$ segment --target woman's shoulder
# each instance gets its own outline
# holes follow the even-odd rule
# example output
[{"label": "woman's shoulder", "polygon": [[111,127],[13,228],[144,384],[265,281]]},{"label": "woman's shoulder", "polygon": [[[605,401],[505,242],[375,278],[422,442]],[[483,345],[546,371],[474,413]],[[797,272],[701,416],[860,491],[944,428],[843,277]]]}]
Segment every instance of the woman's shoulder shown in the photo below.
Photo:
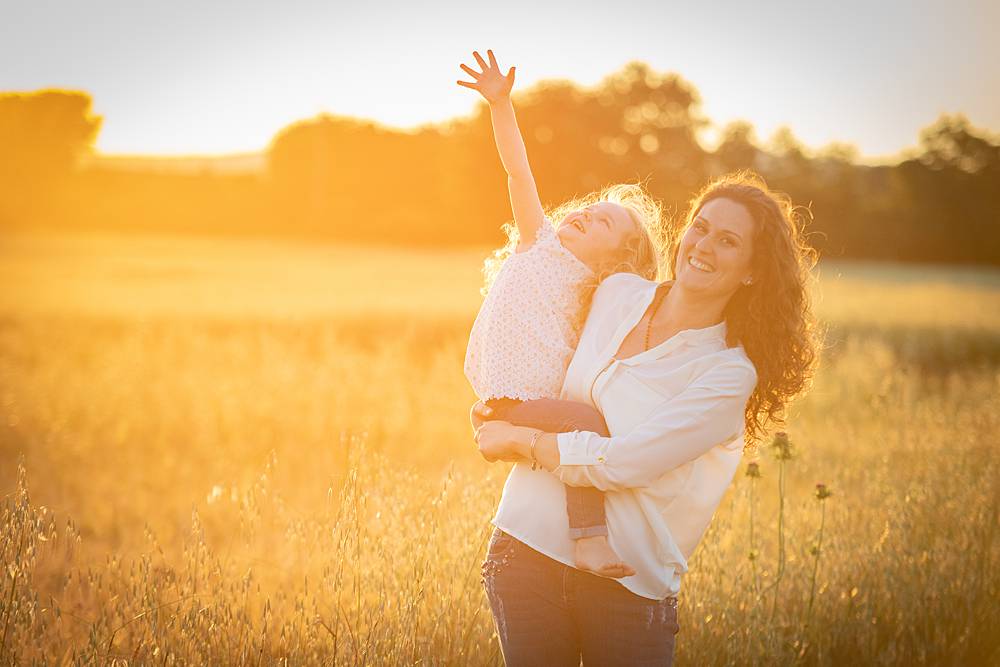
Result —
[{"label": "woman's shoulder", "polygon": [[757,381],[758,376],[756,368],[752,361],[741,344],[737,344],[734,346],[725,348],[719,352],[717,357],[719,365],[724,367],[733,373],[744,378],[751,387],[755,386]]},{"label": "woman's shoulder", "polygon": [[655,288],[658,283],[646,279],[636,274],[627,272],[613,274],[603,279],[598,285],[594,292],[592,299],[591,311],[600,310],[610,307],[630,307],[633,302]]}]

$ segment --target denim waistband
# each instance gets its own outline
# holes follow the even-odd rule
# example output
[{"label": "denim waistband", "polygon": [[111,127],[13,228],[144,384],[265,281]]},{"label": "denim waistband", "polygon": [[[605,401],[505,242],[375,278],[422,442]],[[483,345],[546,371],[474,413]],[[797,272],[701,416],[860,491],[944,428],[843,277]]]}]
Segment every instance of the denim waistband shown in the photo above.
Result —
[{"label": "denim waistband", "polygon": [[[584,577],[591,577],[611,584],[628,594],[641,598],[643,597],[631,591],[614,579],[601,576],[569,566],[538,551],[500,528],[495,526],[495,530],[508,537],[516,543],[517,552],[555,570],[567,570],[576,575]],[[675,595],[659,599],[675,609],[678,607],[678,599]]]}]

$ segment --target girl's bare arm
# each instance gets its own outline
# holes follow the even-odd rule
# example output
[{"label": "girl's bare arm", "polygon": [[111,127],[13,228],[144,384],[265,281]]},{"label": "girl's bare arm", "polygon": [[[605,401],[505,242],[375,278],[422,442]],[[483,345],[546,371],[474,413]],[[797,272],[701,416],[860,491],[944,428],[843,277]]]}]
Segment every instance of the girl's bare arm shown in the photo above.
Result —
[{"label": "girl's bare arm", "polygon": [[502,74],[492,51],[488,52],[488,64],[477,51],[473,53],[481,72],[462,64],[461,68],[473,78],[473,82],[457,81],[459,85],[473,89],[480,93],[489,104],[494,135],[499,155],[508,176],[508,187],[512,211],[519,234],[519,251],[532,244],[541,224],[545,224],[544,213],[529,163],[523,139],[518,127],[510,96],[516,70],[512,66],[506,75]]}]

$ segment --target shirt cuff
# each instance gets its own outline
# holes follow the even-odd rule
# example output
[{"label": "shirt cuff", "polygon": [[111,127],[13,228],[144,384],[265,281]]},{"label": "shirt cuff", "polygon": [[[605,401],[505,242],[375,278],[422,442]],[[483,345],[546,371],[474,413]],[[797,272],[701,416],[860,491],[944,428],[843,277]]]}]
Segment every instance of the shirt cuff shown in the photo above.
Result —
[{"label": "shirt cuff", "polygon": [[575,465],[603,465],[606,460],[605,456],[592,453],[591,438],[602,438],[595,433],[583,431],[557,433],[557,446],[560,457],[560,466]]}]

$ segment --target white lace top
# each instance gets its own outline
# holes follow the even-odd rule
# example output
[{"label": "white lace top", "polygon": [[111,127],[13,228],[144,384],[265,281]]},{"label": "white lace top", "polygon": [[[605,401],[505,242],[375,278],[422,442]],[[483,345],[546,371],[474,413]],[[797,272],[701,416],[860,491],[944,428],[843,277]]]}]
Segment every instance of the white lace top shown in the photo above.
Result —
[{"label": "white lace top", "polygon": [[579,312],[581,293],[584,282],[593,272],[562,245],[550,220],[546,219],[538,230],[535,242],[525,251],[510,255],[504,262],[484,301],[472,327],[463,370],[480,400],[505,397],[525,400],[559,397],[568,364],[579,338],[573,326]]}]

